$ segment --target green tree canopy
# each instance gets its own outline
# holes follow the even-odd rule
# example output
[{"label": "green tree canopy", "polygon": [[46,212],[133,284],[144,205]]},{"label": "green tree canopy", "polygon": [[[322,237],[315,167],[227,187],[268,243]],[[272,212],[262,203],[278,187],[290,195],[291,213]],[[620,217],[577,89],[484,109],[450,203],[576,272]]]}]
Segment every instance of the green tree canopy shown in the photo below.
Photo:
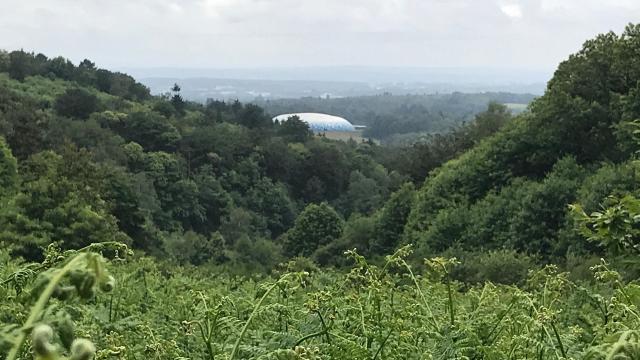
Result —
[{"label": "green tree canopy", "polygon": [[297,116],[293,116],[280,123],[277,129],[278,135],[284,137],[287,141],[292,142],[305,142],[313,135],[307,123],[303,121]]},{"label": "green tree canopy", "polygon": [[60,115],[72,118],[84,119],[88,118],[90,114],[97,111],[99,107],[99,103],[98,99],[95,95],[84,89],[80,88],[72,88],[66,90],[63,94],[56,98],[55,105],[56,112]]},{"label": "green tree canopy", "polygon": [[285,240],[285,250],[288,255],[293,256],[298,255],[309,256],[317,249],[321,246],[326,245],[337,239],[341,236],[343,228],[343,221],[333,208],[326,203],[319,204],[309,204],[300,214],[296,220],[293,227],[286,233]]},{"label": "green tree canopy", "polygon": [[390,197],[378,214],[378,218],[375,227],[376,231],[374,236],[370,242],[370,252],[376,254],[387,254],[392,252],[399,244],[402,238],[406,222],[414,202],[415,196],[415,189],[412,183],[407,183],[394,193]]}]

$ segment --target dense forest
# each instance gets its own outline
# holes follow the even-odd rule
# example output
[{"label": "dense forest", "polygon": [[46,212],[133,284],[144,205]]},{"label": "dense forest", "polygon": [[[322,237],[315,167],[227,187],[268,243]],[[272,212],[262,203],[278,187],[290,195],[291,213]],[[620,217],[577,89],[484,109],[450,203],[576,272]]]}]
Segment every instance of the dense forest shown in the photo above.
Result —
[{"label": "dense forest", "polygon": [[524,113],[514,116],[504,105],[488,101],[472,120],[406,147],[339,141],[313,136],[306,124],[295,118],[275,124],[264,109],[254,104],[184,101],[177,84],[163,96],[155,96],[129,76],[100,69],[88,59],[76,65],[65,59],[20,51],[0,52],[0,202],[0,298],[0,354],[10,360],[34,356],[39,359],[143,359],[215,358],[228,359],[634,359],[640,357],[638,262],[640,207],[637,175],[640,126],[640,25],[629,25],[621,35],[610,33],[597,36],[559,65],[543,96],[535,99]]},{"label": "dense forest", "polygon": [[389,93],[373,96],[367,96],[336,98],[308,97],[297,99],[286,99],[264,100],[256,102],[268,112],[275,115],[287,113],[306,112],[321,112],[344,117],[354,124],[367,126],[364,136],[381,140],[387,144],[410,144],[425,134],[445,133],[456,127],[472,121],[477,113],[483,111],[490,102],[505,104],[529,104],[535,97],[530,94],[500,93],[462,93],[456,92],[451,94],[396,95]]},{"label": "dense forest", "polygon": [[[56,242],[64,249],[115,239],[152,254],[173,257],[181,263],[232,263],[235,270],[244,264],[257,270],[267,270],[287,257],[302,254],[310,256],[324,246],[354,243],[355,239],[343,238],[343,233],[363,237],[367,235],[347,230],[363,221],[376,222],[375,215],[392,195],[401,196],[411,188],[411,179],[423,180],[429,171],[497,130],[509,120],[510,114],[500,105],[492,104],[470,124],[411,148],[399,148],[391,152],[373,143],[339,142],[312,136],[306,124],[296,119],[275,125],[261,107],[251,104],[210,102],[205,105],[184,101],[177,84],[163,97],[152,97],[146,89],[128,76],[99,69],[87,60],[76,66],[63,59],[16,51],[3,55],[0,82],[2,116],[0,126],[5,143],[7,165],[14,169],[7,173],[6,191],[7,205],[0,216],[3,231],[0,237],[14,247],[14,252],[30,260],[42,259],[42,248]],[[309,242],[307,233],[297,233],[306,216],[327,216],[336,231]],[[334,264],[327,254],[340,257],[340,252],[326,250],[322,263]],[[430,150],[434,156],[424,156]]]}]

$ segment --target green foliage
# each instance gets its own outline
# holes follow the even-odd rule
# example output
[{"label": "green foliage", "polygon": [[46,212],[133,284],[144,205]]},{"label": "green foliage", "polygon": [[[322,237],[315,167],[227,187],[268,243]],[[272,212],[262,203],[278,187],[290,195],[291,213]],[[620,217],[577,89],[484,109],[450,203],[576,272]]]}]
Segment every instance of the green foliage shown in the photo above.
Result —
[{"label": "green foliage", "polygon": [[265,273],[274,268],[283,260],[282,249],[278,244],[264,238],[254,237],[251,238],[244,233],[233,245],[228,246],[224,256],[228,258],[230,266],[229,272],[242,274],[251,273]]},{"label": "green foliage", "polygon": [[0,84],[0,128],[5,139],[11,148],[14,155],[19,159],[23,159],[28,156],[44,149],[46,145],[45,135],[48,130],[48,126],[49,116],[41,111],[36,111],[38,104],[33,98],[18,93],[4,84]]},{"label": "green foliage", "polygon": [[[35,357],[52,359],[109,358],[135,358],[347,359],[502,358],[601,359],[635,358],[638,347],[637,328],[640,324],[636,308],[640,300],[640,290],[636,284],[623,282],[619,274],[604,262],[592,267],[592,284],[572,282],[554,266],[533,270],[525,277],[522,287],[489,283],[466,287],[454,280],[458,267],[466,265],[450,258],[427,259],[428,276],[417,275],[405,261],[411,250],[402,247],[377,267],[355,252],[346,252],[353,265],[348,272],[319,271],[313,266],[300,261],[283,264],[281,272],[262,279],[238,277],[211,267],[185,268],[143,257],[130,261],[106,262],[97,252],[123,254],[126,250],[106,244],[98,244],[82,252],[62,253],[51,247],[43,264],[17,264],[0,254],[4,266],[0,268],[0,292],[5,300],[0,308],[0,355],[10,359]],[[500,263],[507,265],[502,278],[509,280],[508,271],[521,268],[517,255],[494,251],[480,262],[485,275],[498,276],[497,269]],[[17,293],[12,279],[28,270],[33,273],[23,284],[24,292]],[[25,341],[27,333],[31,334],[32,341]]]},{"label": "green foliage", "polygon": [[627,195],[621,198],[609,197],[603,205],[603,210],[594,212],[588,215],[584,211],[581,205],[572,205],[573,214],[576,218],[580,233],[590,241],[597,242],[600,246],[604,247],[613,254],[618,255],[630,251],[636,253],[640,251],[640,199],[631,195]]},{"label": "green foliage", "polygon": [[320,202],[327,199],[332,200],[347,189],[349,177],[349,166],[345,152],[341,151],[339,145],[327,142],[313,142],[307,147],[308,151],[305,155],[304,161],[300,172],[306,176],[298,181],[306,181],[303,185],[298,188],[303,199],[309,202]]},{"label": "green foliage", "polygon": [[10,77],[19,81],[24,81],[33,76],[43,76],[62,79],[66,81],[74,81],[84,86],[92,86],[104,92],[131,100],[144,100],[150,96],[148,89],[129,76],[121,73],[115,73],[102,69],[97,69],[91,61],[85,59],[78,66],[74,66],[70,61],[62,57],[49,59],[43,54],[28,53],[22,50],[8,53],[9,63],[6,70]]},{"label": "green foliage", "polygon": [[634,161],[629,161],[619,164],[607,164],[601,167],[584,180],[577,194],[577,202],[581,204],[588,213],[598,210],[603,202],[605,202],[606,198],[612,195],[619,196],[635,192],[638,188],[638,163]]},{"label": "green foliage", "polygon": [[492,135],[498,131],[511,120],[512,115],[508,108],[504,105],[496,102],[490,102],[486,111],[482,112],[475,116],[475,120],[456,131],[462,133],[462,137],[464,141],[476,143],[480,142],[483,139]]},{"label": "green foliage", "polygon": [[565,226],[567,214],[567,204],[573,201],[581,179],[583,171],[572,158],[566,158],[559,161],[545,179],[538,181],[516,179],[498,192],[492,191],[482,199],[470,204],[466,201],[455,207],[448,207],[438,213],[428,230],[424,232],[418,243],[424,248],[434,251],[441,251],[455,245],[468,249],[473,248],[508,248],[530,253],[539,253],[547,257],[558,250],[557,233]]},{"label": "green foliage", "polygon": [[352,215],[345,224],[342,236],[339,241],[343,244],[344,248],[341,252],[332,254],[336,257],[341,257],[343,251],[355,249],[363,253],[369,253],[378,255],[392,253],[394,248],[387,252],[382,251],[376,252],[371,249],[373,244],[371,244],[379,233],[378,228],[379,221],[377,217],[370,217],[359,215]]},{"label": "green foliage", "polygon": [[444,133],[464,123],[473,121],[475,114],[484,110],[489,102],[528,104],[535,96],[528,94],[493,93],[463,93],[455,92],[450,94],[419,94],[393,95],[388,93],[371,96],[366,96],[335,98],[307,97],[296,99],[272,99],[256,102],[273,115],[302,112],[316,112],[332,114],[344,117],[354,124],[367,126],[364,135],[378,139],[391,144],[409,143],[425,134]]},{"label": "green foliage", "polygon": [[126,140],[138,143],[147,150],[152,151],[170,151],[176,148],[181,136],[177,129],[164,117],[158,113],[150,112],[135,112],[130,114],[116,123],[110,123],[109,126],[112,129]]},{"label": "green foliage", "polygon": [[287,193],[286,187],[280,183],[274,183],[267,178],[263,178],[250,189],[247,195],[247,199],[248,207],[265,218],[267,223],[267,227],[271,235],[276,237],[283,233],[292,226],[296,216],[296,210],[295,205],[290,198]]},{"label": "green foliage", "polygon": [[412,183],[407,183],[397,191],[391,195],[389,199],[379,213],[375,227],[375,234],[371,237],[370,252],[374,254],[383,254],[392,252],[400,243],[404,231],[404,227],[414,202],[415,194],[415,189]]},{"label": "green foliage", "polygon": [[346,204],[342,206],[344,214],[348,216],[353,213],[358,213],[368,215],[380,207],[385,196],[386,187],[375,180],[366,176],[361,171],[351,171],[348,188],[340,200]]},{"label": "green foliage", "polygon": [[79,88],[72,88],[67,90],[56,99],[54,107],[57,113],[62,116],[84,119],[88,118],[90,114],[97,111],[99,107],[98,98],[94,95],[83,89]]},{"label": "green foliage", "polygon": [[337,239],[341,236],[343,228],[343,221],[333,208],[326,203],[318,204],[310,204],[302,211],[296,220],[294,226],[286,233],[284,247],[287,254],[291,256],[299,255],[308,256],[320,247],[328,244]]},{"label": "green foliage", "polygon": [[220,227],[220,231],[229,244],[234,244],[241,239],[248,237],[258,237],[266,232],[266,221],[255,213],[245,208],[235,207],[230,210],[228,215],[223,219]]},{"label": "green foliage", "polygon": [[[491,102],[485,112],[473,115],[488,103],[463,106],[469,95],[400,97],[403,110],[393,117],[399,97],[379,96],[377,105],[360,114],[380,137],[399,132],[438,131],[472,118],[449,133],[429,136],[414,146],[397,149],[370,143],[340,142],[312,136],[298,118],[276,125],[258,105],[212,101],[204,105],[183,101],[178,85],[168,95],[153,98],[129,76],[98,69],[89,59],[79,63],[18,51],[0,54],[0,108],[0,184],[0,299],[0,356],[48,359],[158,359],[213,358],[240,359],[613,359],[638,357],[640,289],[637,285],[640,212],[636,168],[640,90],[638,64],[640,26],[630,25],[622,35],[606,34],[586,42],[582,50],[560,65],[545,94],[516,118],[504,106]],[[103,257],[126,250],[122,244],[130,244],[156,257],[111,263],[109,276]],[[563,273],[553,262],[564,264],[572,273]],[[622,273],[600,258],[610,257]],[[435,124],[434,117],[453,117]]]},{"label": "green foliage", "polygon": [[[432,172],[417,195],[416,203],[407,222],[405,237],[407,241],[421,244],[428,249],[440,251],[457,243],[464,248],[493,247],[506,247],[547,256],[561,256],[580,239],[565,234],[571,220],[566,206],[576,200],[587,171],[595,171],[604,161],[621,162],[633,155],[616,146],[616,130],[623,124],[634,120],[636,113],[633,105],[639,74],[622,70],[636,63],[629,54],[638,52],[638,26],[630,25],[621,36],[609,33],[586,42],[583,49],[560,65],[543,96],[533,101],[529,111],[503,126],[500,130],[460,156]],[[602,190],[614,186],[630,186],[631,175],[621,175],[627,183],[606,185]],[[495,127],[489,123],[488,128],[497,128],[502,121],[497,121]],[[494,116],[501,112],[493,108]],[[600,194],[600,188],[592,196]],[[588,181],[602,181],[595,178]]]},{"label": "green foliage", "polygon": [[178,84],[174,84],[174,85],[171,89],[171,93],[170,102],[173,108],[178,115],[184,115],[185,111],[185,107],[186,105],[184,100],[180,94],[181,89]]},{"label": "green foliage", "polygon": [[[45,261],[38,266],[38,272],[32,293],[34,303],[22,327],[8,325],[2,333],[2,343],[6,342],[8,346],[6,354],[6,360],[15,360],[22,353],[27,331],[32,331],[32,340],[31,345],[36,359],[62,360],[67,358],[59,356],[60,350],[70,353],[69,360],[93,359],[96,349],[91,341],[84,339],[74,339],[74,325],[66,310],[59,309],[53,304],[48,304],[53,297],[66,302],[76,296],[84,300],[90,300],[95,298],[97,290],[107,293],[112,291],[115,286],[115,278],[106,270],[105,261],[100,252],[111,252],[116,257],[129,255],[129,251],[124,245],[116,243],[103,243],[93,245],[78,252],[70,251],[62,253],[54,247],[49,247]],[[56,336],[64,347],[63,349],[52,343],[54,339],[54,329],[45,322],[55,323],[57,332]]]},{"label": "green foliage", "polygon": [[10,61],[9,53],[4,50],[0,50],[0,72],[7,72],[9,67]]},{"label": "green foliage", "polygon": [[[219,179],[212,175],[207,167],[203,167],[194,177],[194,182],[197,188],[195,190],[197,195],[193,201],[199,205],[201,209],[196,215],[186,219],[183,223],[183,227],[195,229],[202,233],[213,231],[219,228],[223,218],[228,214],[232,199],[224,189]],[[273,217],[280,215],[274,211]]]},{"label": "green foliage", "polygon": [[187,264],[201,265],[208,262],[217,263],[222,263],[225,259],[224,251],[225,245],[224,239],[221,234],[217,232],[212,234],[208,237],[190,231],[183,233],[174,233],[169,235],[165,240],[164,247],[166,252],[180,263]]},{"label": "green foliage", "polygon": [[485,111],[477,114],[471,122],[462,124],[445,133],[428,134],[419,138],[408,146],[389,146],[376,156],[389,170],[395,170],[410,176],[414,182],[419,183],[433,170],[446,162],[459,156],[471,148],[477,145],[484,139],[499,131],[512,120],[512,116],[506,106],[491,101]]},{"label": "green foliage", "polygon": [[89,161],[87,153],[70,147],[63,156],[48,151],[33,156],[23,164],[23,180],[16,194],[9,200],[0,213],[0,222],[2,226],[1,240],[18,247],[18,253],[30,259],[39,258],[41,250],[39,248],[45,247],[51,243],[59,243],[65,248],[79,248],[94,243],[111,241],[130,242],[129,237],[119,230],[115,218],[109,212],[106,202],[100,197],[99,190],[101,185],[96,166]]},{"label": "green foliage", "polygon": [[355,249],[363,253],[370,253],[374,255],[381,255],[385,252],[370,252],[371,243],[377,234],[376,229],[376,217],[370,217],[354,214],[345,222],[343,231],[341,236],[329,243],[316,249],[311,256],[314,261],[323,266],[334,266],[343,267],[351,264],[351,260],[342,255],[346,251]]},{"label": "green foliage", "polygon": [[265,113],[263,108],[253,104],[247,104],[243,106],[237,102],[231,106],[235,116],[235,122],[241,125],[251,129],[262,128],[266,128],[271,127],[273,123],[269,116]]},{"label": "green foliage", "polygon": [[3,138],[0,138],[0,198],[11,195],[18,189],[18,175],[17,162]]},{"label": "green foliage", "polygon": [[31,57],[23,51],[14,51],[9,54],[9,63],[7,71],[12,78],[21,81],[29,74],[31,68],[35,67],[35,59]]},{"label": "green foliage", "polygon": [[277,131],[278,135],[283,137],[289,142],[306,142],[312,135],[311,131],[308,124],[296,116],[293,116],[280,123]]},{"label": "green foliage", "polygon": [[461,262],[452,272],[452,277],[458,280],[473,284],[481,284],[486,282],[490,282],[496,284],[519,285],[523,285],[529,273],[529,271],[535,269],[535,260],[514,250],[496,250],[477,252],[456,252],[452,251]]},{"label": "green foliage", "polygon": [[188,155],[193,166],[200,166],[204,164],[208,164],[221,167],[227,170],[233,169],[233,164],[251,152],[251,140],[247,129],[238,125],[226,123],[200,127],[197,131],[191,131],[186,134],[183,140],[183,147],[188,148]]}]

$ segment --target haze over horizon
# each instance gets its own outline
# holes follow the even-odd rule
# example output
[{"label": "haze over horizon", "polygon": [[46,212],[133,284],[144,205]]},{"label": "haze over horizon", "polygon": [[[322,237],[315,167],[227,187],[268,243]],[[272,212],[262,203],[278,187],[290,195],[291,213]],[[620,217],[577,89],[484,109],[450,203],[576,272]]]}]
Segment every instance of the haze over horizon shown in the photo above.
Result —
[{"label": "haze over horizon", "polygon": [[164,68],[203,69],[315,67],[353,66],[403,68],[483,68],[523,70],[550,74],[560,61],[579,49],[584,40],[611,30],[620,33],[631,19],[640,18],[640,2],[631,0],[614,0],[604,3],[596,0],[448,0],[358,0],[352,1],[328,0],[318,4],[291,0],[197,0],[175,1],[147,0],[115,0],[108,2],[63,0],[59,1],[33,0],[14,2],[2,0],[0,4],[0,48],[10,50],[23,49],[53,56],[62,55],[76,62],[88,58],[105,68]]}]

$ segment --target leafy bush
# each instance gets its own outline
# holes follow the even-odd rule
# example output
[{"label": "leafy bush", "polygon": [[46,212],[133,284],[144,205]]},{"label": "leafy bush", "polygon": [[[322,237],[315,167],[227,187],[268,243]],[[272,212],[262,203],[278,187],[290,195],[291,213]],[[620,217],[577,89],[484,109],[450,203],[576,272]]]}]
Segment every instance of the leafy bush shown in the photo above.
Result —
[{"label": "leafy bush", "polygon": [[208,237],[198,234],[192,231],[188,231],[184,233],[173,233],[165,237],[163,246],[165,251],[174,259],[180,263],[185,264],[189,263],[195,265],[201,265],[208,262],[219,263],[225,259],[225,242],[223,237],[217,232],[212,234]]},{"label": "leafy bush", "polygon": [[461,263],[452,269],[452,277],[457,280],[471,284],[481,284],[487,282],[491,282],[495,284],[518,285],[522,285],[527,278],[529,271],[536,268],[536,264],[535,259],[512,250],[490,250],[490,251],[454,253]]},{"label": "leafy bush", "polygon": [[341,236],[343,229],[343,221],[333,208],[326,203],[317,204],[309,204],[300,214],[296,220],[294,226],[286,233],[284,247],[287,254],[293,256],[298,255],[309,256],[317,249],[322,246],[329,244]]},{"label": "leafy bush", "polygon": [[64,94],[60,95],[56,100],[55,105],[56,112],[60,115],[72,118],[82,119],[86,119],[94,112],[98,111],[99,107],[98,99],[95,95],[84,89],[80,88],[72,88],[66,90]]}]

